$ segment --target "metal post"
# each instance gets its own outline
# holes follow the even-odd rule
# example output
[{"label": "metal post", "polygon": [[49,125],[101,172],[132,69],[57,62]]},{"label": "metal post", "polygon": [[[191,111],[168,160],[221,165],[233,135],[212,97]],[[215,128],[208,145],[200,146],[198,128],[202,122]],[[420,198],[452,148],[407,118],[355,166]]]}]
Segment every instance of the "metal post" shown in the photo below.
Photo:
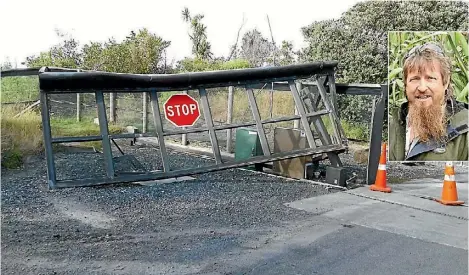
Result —
[{"label": "metal post", "polygon": [[[234,86],[229,86],[228,93],[228,97],[227,116],[227,124],[231,124],[232,122],[233,108]],[[226,146],[226,151],[229,153],[231,153],[232,149],[232,129],[228,129],[227,131]]]},{"label": "metal post", "polygon": [[330,92],[332,98],[332,102],[333,108],[337,118],[340,119],[340,116],[338,108],[338,103],[336,89],[335,84],[335,80],[334,73],[330,73],[327,77],[328,81],[328,84]]},{"label": "metal post", "polygon": [[170,168],[164,140],[163,129],[160,111],[158,100],[158,96],[156,90],[152,90],[150,93],[150,96],[152,108],[152,112],[156,131],[157,135],[161,158],[162,158],[163,168],[163,172],[169,172]]},{"label": "metal post", "polygon": [[214,155],[216,163],[219,164],[223,163],[221,157],[221,155],[215,130],[214,129],[213,119],[212,118],[209,104],[206,91],[205,88],[199,88],[199,92],[201,99],[204,115],[206,124],[209,131],[212,148]]},{"label": "metal post", "polygon": [[81,121],[81,98],[80,93],[77,93],[76,96],[76,118],[78,122]]},{"label": "metal post", "polygon": [[113,159],[109,135],[108,124],[105,105],[104,100],[103,92],[95,92],[96,102],[98,110],[98,115],[100,131],[101,134],[103,151],[107,176],[107,177],[112,179],[115,176]]},{"label": "metal post", "polygon": [[301,118],[300,117],[303,126],[306,137],[310,147],[314,149],[317,148],[310,126],[308,119],[306,116],[306,112],[303,104],[299,94],[296,88],[294,81],[288,81],[290,88],[292,94],[297,108]]},{"label": "metal post", "polygon": [[115,122],[116,120],[116,93],[110,93],[110,122]]},{"label": "metal post", "polygon": [[148,118],[148,92],[144,92],[143,95],[143,100],[142,115],[143,113],[142,122],[142,133],[146,133],[147,132]]},{"label": "metal post", "polygon": [[56,185],[56,175],[52,144],[52,138],[50,122],[49,103],[48,101],[49,99],[47,94],[43,92],[40,92],[41,108],[41,113],[43,129],[44,144],[45,150],[47,167],[48,185],[50,189],[55,189]]},{"label": "metal post", "polygon": [[[80,122],[81,120],[81,97],[80,93],[77,93],[76,96],[76,116],[77,122]],[[77,72],[81,72],[80,68],[79,70],[78,68]]]},{"label": "metal post", "polygon": [[381,85],[381,95],[375,107],[375,109],[372,115],[372,126],[370,134],[370,148],[368,157],[367,178],[367,184],[369,185],[374,183],[379,163],[379,159],[381,154],[382,132],[383,128],[383,124],[385,112],[386,101],[388,93],[388,85]]},{"label": "metal post", "polygon": [[333,107],[330,103],[329,98],[326,93],[326,92],[325,88],[321,82],[322,81],[318,81],[317,85],[319,93],[323,99],[323,104],[324,102],[325,107],[329,112],[329,116],[333,129],[334,134],[333,143],[340,143],[339,131],[337,125],[338,119],[335,115],[335,113]]},{"label": "metal post", "polygon": [[250,87],[245,90],[247,91],[248,99],[253,116],[256,123],[257,130],[263,153],[266,157],[271,155],[269,146],[261,120],[261,119],[256,101],[254,96],[253,91]]},{"label": "metal post", "polygon": [[[298,129],[300,129],[300,120],[294,120],[294,124],[293,128]],[[302,83],[298,82],[296,82],[297,89],[299,92],[302,91]],[[295,104],[294,114],[296,115],[299,115],[298,109]]]},{"label": "metal post", "polygon": [[339,138],[338,142],[339,142],[341,138],[345,139],[347,138],[344,130],[342,126],[341,125],[339,108],[338,107],[338,103],[335,80],[334,73],[331,73],[327,75],[328,80],[328,84],[333,103],[334,104],[335,114],[337,124],[338,132],[338,138]]}]

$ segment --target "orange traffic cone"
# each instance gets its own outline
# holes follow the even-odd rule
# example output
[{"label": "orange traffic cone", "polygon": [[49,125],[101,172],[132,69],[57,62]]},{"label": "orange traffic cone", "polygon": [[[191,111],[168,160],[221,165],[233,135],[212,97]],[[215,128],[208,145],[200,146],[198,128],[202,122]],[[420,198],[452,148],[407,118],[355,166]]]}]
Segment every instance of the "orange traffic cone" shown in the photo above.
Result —
[{"label": "orange traffic cone", "polygon": [[460,205],[464,204],[464,202],[458,200],[458,196],[457,191],[455,177],[454,167],[452,162],[446,162],[445,169],[445,173],[443,186],[442,195],[441,199],[435,199],[442,204],[447,205]]},{"label": "orange traffic cone", "polygon": [[382,146],[381,154],[375,182],[374,184],[370,186],[370,190],[375,191],[379,191],[389,193],[391,192],[391,188],[387,186],[386,164],[386,143],[383,143]]}]

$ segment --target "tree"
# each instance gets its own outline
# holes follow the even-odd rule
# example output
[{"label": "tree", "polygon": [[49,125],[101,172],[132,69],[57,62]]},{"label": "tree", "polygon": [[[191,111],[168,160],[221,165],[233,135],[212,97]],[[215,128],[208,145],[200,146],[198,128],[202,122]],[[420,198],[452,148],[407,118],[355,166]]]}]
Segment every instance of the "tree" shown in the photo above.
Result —
[{"label": "tree", "polygon": [[[79,49],[79,43],[73,38],[67,38],[62,41],[63,42],[53,46],[48,52],[42,52],[37,56],[28,57],[25,63],[28,67],[55,66],[69,68],[79,68],[87,70],[99,70],[111,72],[148,74],[166,71],[167,62],[163,59],[166,49],[170,46],[170,42],[157,35],[152,33],[148,29],[144,28],[136,32],[132,31],[122,42],[117,42],[113,37],[104,43],[98,42],[90,42]],[[59,33],[57,33],[61,37],[65,36]]]},{"label": "tree", "polygon": [[29,67],[54,66],[58,67],[73,68],[80,68],[82,61],[82,56],[78,41],[74,39],[71,35],[67,35],[59,30],[56,30],[56,35],[63,39],[62,42],[51,47],[51,49],[47,52],[41,52],[38,57],[34,55],[26,58],[25,64]]},{"label": "tree", "polygon": [[84,45],[83,50],[83,68],[91,70],[100,70],[112,72],[146,74],[167,72],[167,66],[165,56],[165,51],[170,46],[170,42],[150,32],[145,27],[137,32],[131,31],[130,35],[123,41],[119,43],[113,38],[104,43],[94,42]]},{"label": "tree", "polygon": [[146,74],[151,73],[155,73],[163,60],[163,52],[170,46],[170,42],[164,40],[160,37],[154,34],[151,34],[146,28],[142,28],[138,33],[131,36],[123,43],[128,49],[130,60],[128,66],[133,71],[136,73]]},{"label": "tree", "polygon": [[82,68],[86,70],[99,70],[97,71],[105,70],[105,62],[103,56],[105,50],[104,45],[100,42],[90,42],[90,44],[85,44],[82,49],[83,53],[83,61]]},{"label": "tree", "polygon": [[282,43],[280,50],[278,55],[279,59],[278,61],[280,65],[287,65],[295,63],[296,59],[296,55],[297,55],[293,49],[293,45],[292,42],[283,40]]},{"label": "tree", "polygon": [[210,42],[208,42],[206,32],[206,26],[201,22],[204,17],[202,14],[198,14],[192,17],[187,7],[185,7],[182,12],[182,16],[184,21],[190,24],[190,31],[189,36],[192,42],[192,52],[196,58],[201,59],[208,59],[212,57],[211,46]]},{"label": "tree", "polygon": [[6,70],[12,69],[13,67],[9,59],[8,58],[0,65],[0,69],[1,71]]},{"label": "tree", "polygon": [[249,61],[253,67],[261,67],[264,63],[269,61],[271,50],[271,44],[256,28],[247,32],[243,35],[240,54],[242,58]]}]

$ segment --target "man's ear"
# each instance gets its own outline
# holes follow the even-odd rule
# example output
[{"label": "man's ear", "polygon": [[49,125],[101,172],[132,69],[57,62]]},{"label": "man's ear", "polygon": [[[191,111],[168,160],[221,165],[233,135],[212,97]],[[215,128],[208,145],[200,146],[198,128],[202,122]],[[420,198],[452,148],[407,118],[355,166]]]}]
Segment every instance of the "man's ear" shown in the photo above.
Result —
[{"label": "man's ear", "polygon": [[444,86],[445,91],[447,92],[449,85],[451,81],[450,78],[449,78],[447,82]]}]

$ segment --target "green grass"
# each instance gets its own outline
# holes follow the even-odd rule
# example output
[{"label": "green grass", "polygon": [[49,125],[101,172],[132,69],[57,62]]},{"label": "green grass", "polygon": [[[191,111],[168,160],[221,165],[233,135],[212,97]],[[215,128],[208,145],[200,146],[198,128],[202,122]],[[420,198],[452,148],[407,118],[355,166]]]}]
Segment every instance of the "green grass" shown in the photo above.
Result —
[{"label": "green grass", "polygon": [[[24,157],[42,152],[43,150],[43,138],[41,117],[38,111],[31,110],[16,118],[13,116],[20,112],[23,107],[13,106],[2,106],[1,135],[2,154],[1,165],[10,169],[17,168],[22,165]],[[92,118],[86,118],[82,121],[78,122],[74,119],[70,118],[52,118],[51,123],[52,137],[77,136],[82,136],[99,135],[100,131],[98,125],[94,124]],[[102,148],[101,141],[93,141],[91,142],[82,142],[78,143],[78,147],[89,147]],[[122,127],[114,124],[109,124],[109,133],[114,134],[122,132]]]},{"label": "green grass", "polygon": [[[58,117],[58,118],[51,119],[51,131],[53,137],[78,136],[87,136],[100,135],[100,130],[99,125],[93,123],[93,118],[84,118],[79,122],[74,118],[62,118]],[[88,142],[81,142],[76,146],[81,147],[94,147],[98,149],[102,149],[102,141],[90,141]],[[109,123],[108,126],[110,134],[122,133],[123,127],[117,124],[113,124]]]},{"label": "green grass", "polygon": [[[347,138],[361,140],[365,140],[365,141],[369,139],[369,133],[367,127],[366,127],[362,125],[355,125],[347,121],[343,120],[341,120],[341,124]],[[329,117],[323,117],[324,124],[326,127],[327,131],[331,134],[333,134],[333,128],[331,123]]]},{"label": "green grass", "polygon": [[1,78],[1,103],[10,102],[18,102],[23,101],[38,100],[39,96],[39,84],[37,76],[27,76],[23,77],[7,77]]},{"label": "green grass", "polygon": [[[100,135],[100,130],[99,125],[93,123],[93,118],[84,118],[79,122],[74,118],[59,118],[61,117],[51,119],[51,123],[52,133],[53,136],[79,136]],[[109,131],[112,135],[118,133],[122,131],[122,127],[118,125],[109,123]]]},{"label": "green grass", "polygon": [[25,106],[2,106],[1,115],[2,115],[1,124],[1,152],[2,154],[1,165],[7,168],[15,168],[21,165],[23,156],[35,154],[40,152],[43,143],[42,140],[41,119],[37,112],[31,111],[24,113],[21,117],[14,118]]}]

